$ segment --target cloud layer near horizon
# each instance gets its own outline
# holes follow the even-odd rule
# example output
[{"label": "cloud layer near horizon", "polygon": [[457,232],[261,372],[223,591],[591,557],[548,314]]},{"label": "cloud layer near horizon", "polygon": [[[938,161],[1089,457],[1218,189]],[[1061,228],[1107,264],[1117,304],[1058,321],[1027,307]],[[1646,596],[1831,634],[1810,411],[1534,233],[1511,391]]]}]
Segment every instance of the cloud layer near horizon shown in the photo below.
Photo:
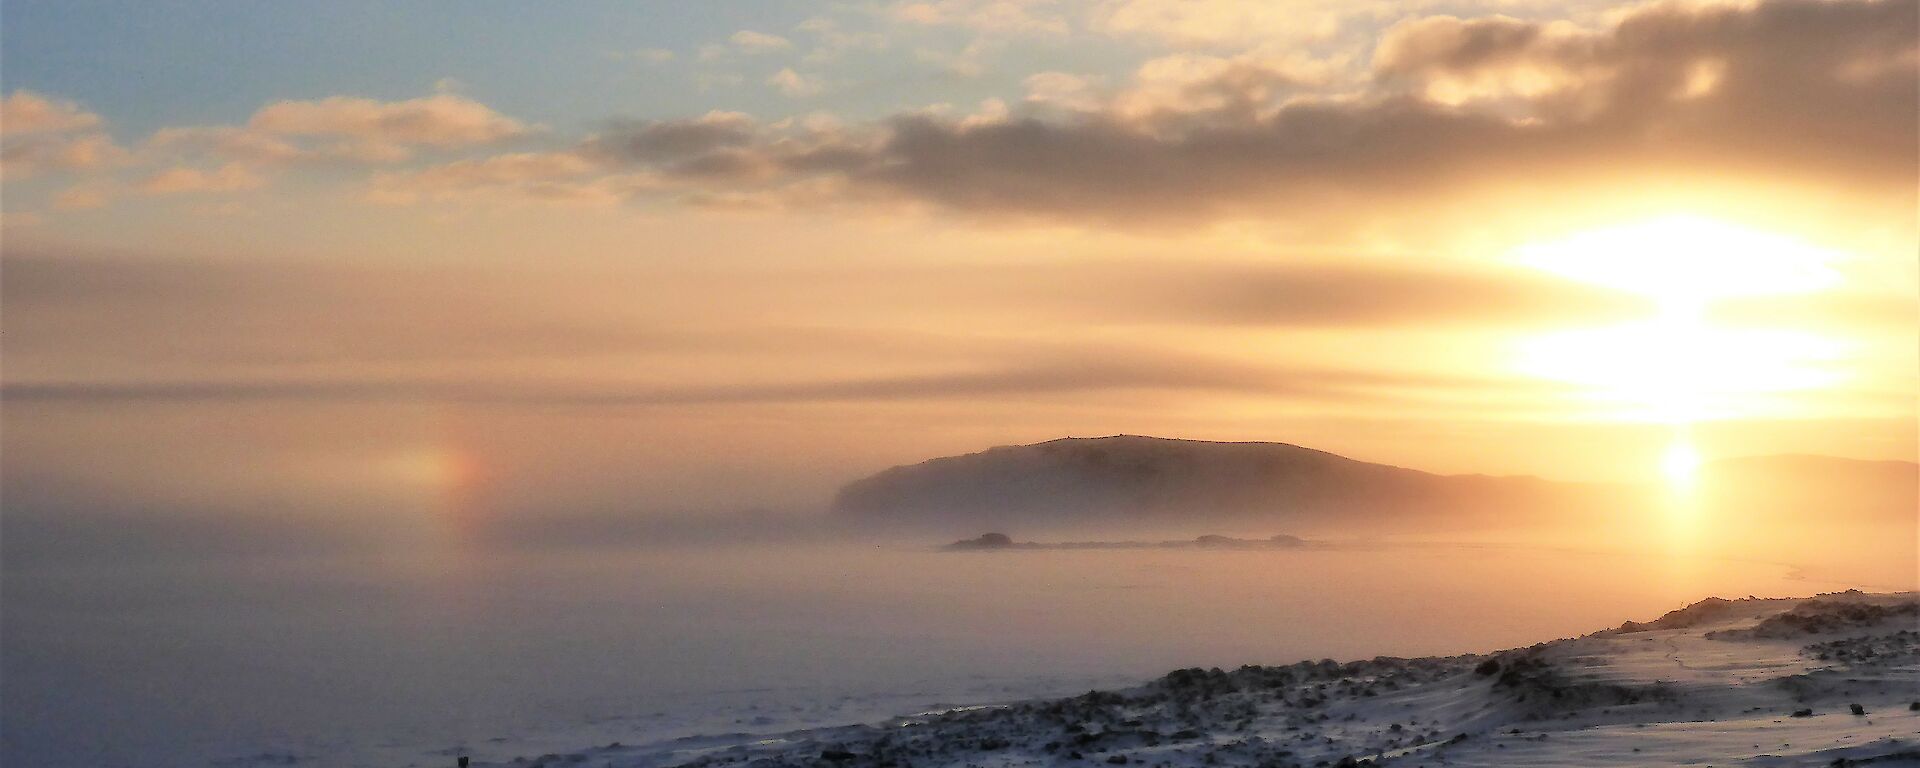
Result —
[{"label": "cloud layer near horizon", "polygon": [[[1367,390],[1484,387],[1499,380],[1415,369],[1372,373],[1321,363],[1257,363],[1152,340],[1163,329],[1242,329],[1246,332],[1392,333],[1397,329],[1492,329],[1604,323],[1645,311],[1636,297],[1542,277],[1417,269],[1155,262],[900,268],[857,274],[835,269],[792,268],[757,275],[763,288],[725,270],[651,275],[646,291],[626,277],[543,275],[519,270],[466,272],[421,283],[408,269],[8,254],[1,307],[15,360],[4,396],[16,400],[136,400],[307,399],[635,405],[713,402],[966,398],[1120,390],[1203,391],[1352,402],[1373,400]],[[621,361],[584,379],[569,372],[575,360]],[[1076,327],[1115,339],[1061,343],[1056,337]],[[732,300],[718,305],[669,298],[723,293]],[[885,326],[905,317],[947,332]],[[473,297],[454,306],[441,300],[450,293]]]},{"label": "cloud layer near horizon", "polygon": [[[1085,223],[1163,224],[1224,218],[1305,219],[1530,181],[1571,181],[1634,169],[1672,175],[1838,185],[1910,197],[1920,135],[1920,58],[1912,31],[1920,22],[1914,4],[1892,0],[1765,0],[1749,5],[1663,3],[1633,8],[1592,26],[1497,17],[1415,17],[1387,27],[1364,47],[1360,62],[1255,47],[1238,53],[1182,52],[1149,59],[1124,83],[1085,73],[1045,71],[1027,77],[1027,92],[988,102],[970,114],[915,109],[878,121],[848,121],[821,115],[770,121],[724,110],[694,117],[610,121],[594,135],[572,139],[540,130],[454,92],[395,102],[343,96],[266,104],[241,125],[168,127],[131,149],[113,143],[100,116],[55,97],[18,90],[7,97],[5,165],[9,179],[146,165],[145,180],[129,187],[98,178],[67,191],[70,207],[100,206],[120,195],[255,189],[289,162],[322,160],[388,168],[365,176],[365,198],[387,204],[521,200],[602,204],[655,200],[724,208],[898,207],[915,204],[986,215]],[[1004,31],[1045,29],[956,4],[903,7],[899,17],[913,23],[1001,25]],[[1134,8],[1102,10],[1102,24],[1131,28],[1161,12]],[[731,44],[770,54],[784,38],[745,30]],[[509,140],[521,145],[504,155],[473,151]],[[1182,34],[1217,39],[1201,24]]]},{"label": "cloud layer near horizon", "polygon": [[903,114],[874,125],[768,125],[737,114],[616,124],[563,155],[598,167],[556,162],[454,183],[435,169],[386,182],[433,188],[442,194],[516,187],[531,194],[596,184],[623,174],[636,196],[674,195],[699,205],[786,206],[912,200],[964,211],[1063,220],[1130,222],[1321,213],[1329,200],[1358,199],[1361,206],[1530,179],[1578,179],[1627,168],[1709,177],[1788,178],[1912,195],[1920,64],[1911,30],[1920,23],[1912,3],[1865,0],[1769,0],[1750,6],[1660,4],[1629,12],[1608,28],[1588,29],[1504,18],[1426,17],[1397,24],[1381,34],[1366,72],[1354,82],[1317,83],[1310,63],[1280,59],[1175,56],[1146,63],[1128,86],[1103,90],[1068,72],[1035,75],[1021,108],[965,115]]}]

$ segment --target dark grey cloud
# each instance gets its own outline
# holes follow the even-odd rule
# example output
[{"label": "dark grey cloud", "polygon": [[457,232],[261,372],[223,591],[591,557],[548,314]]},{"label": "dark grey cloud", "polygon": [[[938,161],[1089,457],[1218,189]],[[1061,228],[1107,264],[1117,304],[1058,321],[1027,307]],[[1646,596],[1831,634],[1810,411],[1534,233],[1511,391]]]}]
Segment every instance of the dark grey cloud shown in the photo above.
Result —
[{"label": "dark grey cloud", "polygon": [[1534,50],[1546,32],[1542,25],[1508,17],[1465,19],[1441,16],[1417,20],[1400,25],[1387,34],[1376,52],[1374,67],[1376,74],[1388,77],[1419,77],[1437,70],[1457,73],[1477,71],[1489,67],[1510,65],[1522,59],[1521,54]]},{"label": "dark grey cloud", "polygon": [[1250,325],[1338,327],[1371,326],[1511,326],[1535,329],[1563,324],[1588,324],[1625,319],[1653,311],[1652,303],[1642,297],[1536,275],[1468,273],[1416,268],[1340,267],[1320,265],[1225,269],[1199,265],[1186,272],[1133,276],[1131,281],[1141,297],[1135,309],[1142,317],[1161,322],[1228,323]]},{"label": "dark grey cloud", "polygon": [[1916,121],[1920,121],[1920,5],[1898,0],[1768,0],[1749,7],[1657,5],[1633,13],[1605,33],[1578,33],[1504,19],[1430,19],[1403,24],[1386,34],[1376,60],[1377,74],[1387,81],[1419,81],[1448,76],[1496,76],[1515,67],[1566,80],[1563,86],[1532,98],[1533,112],[1553,126],[1590,126],[1616,137],[1628,159],[1676,150],[1760,166],[1784,167],[1842,177],[1911,186],[1914,170]]},{"label": "dark grey cloud", "polygon": [[1094,118],[1064,123],[1027,119],[968,127],[924,117],[901,118],[894,123],[883,161],[858,175],[858,180],[959,209],[1033,216],[1153,220],[1248,212],[1251,207],[1365,190],[1383,191],[1397,182],[1427,186],[1466,179],[1485,169],[1480,156],[1499,144],[1513,157],[1539,155],[1542,143],[1497,117],[1463,114],[1415,100],[1398,98],[1359,108],[1335,104],[1300,104],[1254,123],[1200,127],[1172,137],[1145,132],[1118,120]]},{"label": "dark grey cloud", "polygon": [[[1713,179],[1758,177],[1912,196],[1920,157],[1920,59],[1915,55],[1920,12],[1910,0],[1766,0],[1751,6],[1664,4],[1641,8],[1607,29],[1581,31],[1504,18],[1415,20],[1387,31],[1378,45],[1371,86],[1358,96],[1273,104],[1270,78],[1238,76],[1195,84],[1228,108],[1146,116],[1118,111],[974,121],[908,114],[858,132],[767,139],[732,121],[636,124],[594,140],[620,160],[665,170],[699,190],[700,185],[726,186],[736,206],[746,186],[776,206],[833,200],[916,200],[968,212],[1134,224],[1229,215],[1310,218],[1359,207],[1416,205],[1432,195],[1516,182],[1534,183],[1635,170]],[[1456,98],[1444,98],[1435,87],[1450,82]]]},{"label": "dark grey cloud", "polygon": [[866,300],[888,311],[904,313],[948,307],[1054,324],[1089,325],[1131,324],[1169,326],[1237,325],[1282,328],[1475,327],[1545,327],[1596,324],[1644,315],[1655,309],[1646,298],[1518,269],[1466,271],[1415,265],[1388,265],[1355,259],[1309,262],[1287,259],[1259,262],[1225,262],[1198,256],[1181,261],[1112,259],[1089,262],[901,268],[877,276],[835,272],[789,275],[775,282],[797,302],[832,302],[834,287],[857,283],[872,289]]},{"label": "dark grey cloud", "polygon": [[[1148,131],[1113,117],[1056,123],[1033,119],[969,126],[922,117],[900,119],[868,180],[958,208],[1049,215],[1186,216],[1249,211],[1278,201],[1308,208],[1337,207],[1338,194],[1391,195],[1612,168],[1711,173],[1768,173],[1912,192],[1915,179],[1919,81],[1916,77],[1916,4],[1909,2],[1769,0],[1751,8],[1659,6],[1636,12],[1611,31],[1569,36],[1514,20],[1420,23],[1388,33],[1379,74],[1384,95],[1356,102],[1298,102],[1249,121],[1202,124],[1172,135]],[[1406,85],[1449,75],[1496,75],[1511,67],[1529,67],[1565,81],[1543,93],[1449,107]]]},{"label": "dark grey cloud", "polygon": [[696,118],[639,121],[629,120],[614,121],[602,134],[586,141],[582,148],[584,153],[614,163],[653,163],[682,161],[726,149],[746,146],[756,139],[757,127],[752,119],[742,114],[716,112]]}]

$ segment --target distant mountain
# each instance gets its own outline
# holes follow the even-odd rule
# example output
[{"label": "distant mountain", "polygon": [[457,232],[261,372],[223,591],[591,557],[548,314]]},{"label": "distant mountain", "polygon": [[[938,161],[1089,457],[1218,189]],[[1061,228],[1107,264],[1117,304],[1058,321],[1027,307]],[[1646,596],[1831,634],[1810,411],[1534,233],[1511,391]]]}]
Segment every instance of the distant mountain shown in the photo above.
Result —
[{"label": "distant mountain", "polygon": [[1907,531],[1906,542],[1912,544],[1916,520],[1920,520],[1920,464],[1906,461],[1874,461],[1812,455],[1773,455],[1720,460],[1707,464],[1700,473],[1700,498],[1723,515],[1760,523],[1813,522],[1879,526]]},{"label": "distant mountain", "polygon": [[1449,476],[1360,461],[1296,445],[1257,442],[1227,443],[1123,435],[1097,438],[1066,438],[1030,445],[1004,447],[889,469],[843,487],[834,504],[838,515],[867,524],[927,525],[956,531],[1062,529],[1089,526],[1190,531],[1205,528],[1250,533],[1466,528],[1560,521],[1602,513],[1603,498],[1618,498],[1625,488],[1546,481],[1531,477]]}]

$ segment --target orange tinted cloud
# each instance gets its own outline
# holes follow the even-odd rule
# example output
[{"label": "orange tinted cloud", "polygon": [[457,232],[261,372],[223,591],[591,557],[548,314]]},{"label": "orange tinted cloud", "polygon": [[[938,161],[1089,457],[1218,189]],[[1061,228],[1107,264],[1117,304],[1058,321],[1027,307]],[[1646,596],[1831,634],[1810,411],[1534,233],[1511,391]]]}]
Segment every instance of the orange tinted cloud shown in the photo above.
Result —
[{"label": "orange tinted cloud", "polygon": [[102,122],[98,115],[84,109],[75,102],[53,98],[30,90],[17,90],[0,100],[0,132],[10,136],[52,132],[67,132],[95,128]]},{"label": "orange tinted cloud", "polygon": [[30,178],[49,171],[92,171],[107,168],[126,161],[129,154],[102,130],[102,118],[74,102],[51,97],[27,90],[17,90],[0,100],[0,166],[6,178],[16,180]]},{"label": "orange tinted cloud", "polygon": [[490,143],[527,134],[529,126],[497,112],[483,104],[455,94],[442,94],[402,101],[383,102],[365,98],[338,96],[308,101],[280,101],[262,108],[249,119],[249,127],[273,133],[304,136],[331,136],[377,143],[405,144],[451,147]]},{"label": "orange tinted cloud", "polygon": [[166,169],[149,177],[140,184],[141,191],[151,194],[167,194],[232,191],[260,188],[266,181],[239,163],[229,163],[211,171],[191,167],[179,166]]}]

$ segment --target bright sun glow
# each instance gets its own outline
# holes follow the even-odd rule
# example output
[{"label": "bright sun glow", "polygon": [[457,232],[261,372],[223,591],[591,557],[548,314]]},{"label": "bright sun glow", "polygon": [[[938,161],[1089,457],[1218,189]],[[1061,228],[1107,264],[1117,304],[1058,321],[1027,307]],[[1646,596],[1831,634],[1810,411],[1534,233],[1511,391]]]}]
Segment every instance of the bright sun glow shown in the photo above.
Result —
[{"label": "bright sun glow", "polygon": [[1652,297],[1668,308],[1684,310],[1729,297],[1811,292],[1839,285],[1840,275],[1829,266],[1839,255],[1791,238],[1752,230],[1712,219],[1690,216],[1670,216],[1622,226],[1584,232],[1557,241],[1523,246],[1513,254],[1520,263],[1589,283],[1611,287]]},{"label": "bright sun glow", "polygon": [[1724,327],[1711,322],[1708,311],[1714,302],[1730,298],[1803,293],[1832,288],[1841,279],[1829,265],[1838,255],[1795,240],[1698,217],[1674,216],[1584,233],[1515,250],[1517,262],[1578,280],[1647,296],[1659,304],[1654,317],[1631,323],[1537,335],[1519,342],[1518,367],[1523,373],[1579,386],[1586,398],[1621,418],[1683,424],[1705,419],[1749,415],[1782,415],[1780,394],[1830,386],[1842,379],[1831,365],[1844,351],[1839,341],[1817,334],[1792,329]]},{"label": "bright sun glow", "polygon": [[1669,444],[1661,460],[1661,469],[1667,480],[1673,486],[1680,489],[1691,489],[1702,460],[1690,440],[1685,437],[1678,437]]}]

